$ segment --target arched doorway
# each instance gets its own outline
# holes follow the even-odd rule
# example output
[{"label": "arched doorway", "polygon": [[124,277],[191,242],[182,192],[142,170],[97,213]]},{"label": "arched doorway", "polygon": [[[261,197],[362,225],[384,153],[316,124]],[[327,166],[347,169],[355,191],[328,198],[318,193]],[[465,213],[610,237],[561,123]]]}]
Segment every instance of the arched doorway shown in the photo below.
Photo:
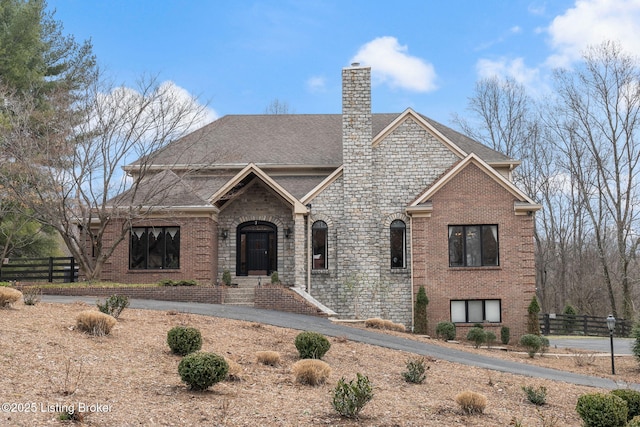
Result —
[{"label": "arched doorway", "polygon": [[240,224],[237,228],[236,276],[263,275],[263,276],[270,275],[273,271],[277,271],[277,227],[270,222],[254,220]]}]

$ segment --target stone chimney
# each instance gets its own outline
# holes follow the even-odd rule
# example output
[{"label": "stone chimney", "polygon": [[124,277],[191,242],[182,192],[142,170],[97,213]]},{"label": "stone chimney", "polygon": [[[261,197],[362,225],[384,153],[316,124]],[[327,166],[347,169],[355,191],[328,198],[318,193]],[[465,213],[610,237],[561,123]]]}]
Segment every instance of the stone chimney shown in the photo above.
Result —
[{"label": "stone chimney", "polygon": [[[372,115],[371,108],[371,68],[354,64],[342,70],[342,133],[343,155],[343,185],[344,217],[339,225],[338,238],[338,248],[339,280],[343,285],[349,281],[362,290],[379,280],[379,269],[377,258],[379,252],[378,223],[375,213],[376,206],[373,181]],[[358,309],[360,315],[371,312],[373,308],[362,304]],[[353,283],[356,277],[358,283]]]}]

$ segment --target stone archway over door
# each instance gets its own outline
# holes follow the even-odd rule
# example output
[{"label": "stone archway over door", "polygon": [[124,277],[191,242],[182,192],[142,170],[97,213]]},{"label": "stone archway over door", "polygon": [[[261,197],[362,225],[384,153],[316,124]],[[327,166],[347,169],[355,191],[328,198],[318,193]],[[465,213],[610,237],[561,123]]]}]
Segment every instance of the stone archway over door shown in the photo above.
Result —
[{"label": "stone archway over door", "polygon": [[262,275],[263,276],[270,275],[273,271],[277,271],[277,228],[274,224],[269,222],[256,220],[243,223],[237,227],[236,276]]}]

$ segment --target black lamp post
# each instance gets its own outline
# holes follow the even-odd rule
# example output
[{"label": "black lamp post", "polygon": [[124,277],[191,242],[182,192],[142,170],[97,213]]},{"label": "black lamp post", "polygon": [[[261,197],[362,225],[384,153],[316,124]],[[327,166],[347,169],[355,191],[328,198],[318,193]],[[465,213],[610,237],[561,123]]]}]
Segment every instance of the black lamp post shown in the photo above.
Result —
[{"label": "black lamp post", "polygon": [[607,317],[606,321],[610,334],[611,359],[612,374],[615,375],[614,355],[613,338],[614,331],[615,329],[616,319],[611,314]]}]

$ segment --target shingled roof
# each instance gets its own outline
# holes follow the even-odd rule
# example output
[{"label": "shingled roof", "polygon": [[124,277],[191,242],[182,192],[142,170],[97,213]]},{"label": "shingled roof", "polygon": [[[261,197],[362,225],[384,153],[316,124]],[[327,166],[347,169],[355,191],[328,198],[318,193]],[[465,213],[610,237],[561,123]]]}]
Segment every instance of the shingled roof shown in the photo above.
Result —
[{"label": "shingled roof", "polygon": [[[175,167],[182,165],[193,167],[207,167],[213,165],[236,165],[242,167],[251,162],[262,167],[277,166],[336,167],[342,165],[342,116],[338,114],[316,114],[310,115],[295,115],[227,115],[170,144],[161,152],[153,156],[152,165],[159,167],[166,166]],[[467,153],[474,153],[488,163],[513,161],[513,160],[452,129],[422,115],[426,120],[445,136]],[[375,136],[400,115],[400,114],[372,114],[372,131]],[[136,161],[129,166],[135,167]]]}]

